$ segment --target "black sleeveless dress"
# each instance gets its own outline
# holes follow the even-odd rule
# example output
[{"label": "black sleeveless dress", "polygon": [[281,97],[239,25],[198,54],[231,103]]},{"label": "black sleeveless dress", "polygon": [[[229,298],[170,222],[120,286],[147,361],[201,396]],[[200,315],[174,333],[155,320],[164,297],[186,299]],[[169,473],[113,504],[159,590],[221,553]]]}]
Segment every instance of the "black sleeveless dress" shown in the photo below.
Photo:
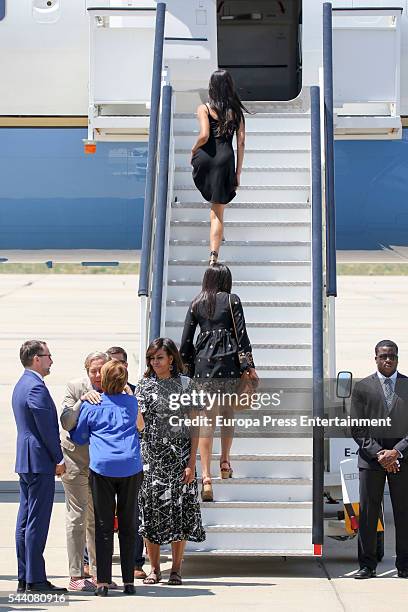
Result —
[{"label": "black sleeveless dress", "polygon": [[195,185],[202,195],[204,199],[211,203],[215,203],[228,204],[236,195],[236,183],[235,158],[232,143],[233,135],[227,136],[217,137],[217,131],[218,121],[211,116],[207,105],[206,105],[210,126],[210,134],[207,143],[198,149],[194,154],[192,158],[193,173],[192,174]]}]

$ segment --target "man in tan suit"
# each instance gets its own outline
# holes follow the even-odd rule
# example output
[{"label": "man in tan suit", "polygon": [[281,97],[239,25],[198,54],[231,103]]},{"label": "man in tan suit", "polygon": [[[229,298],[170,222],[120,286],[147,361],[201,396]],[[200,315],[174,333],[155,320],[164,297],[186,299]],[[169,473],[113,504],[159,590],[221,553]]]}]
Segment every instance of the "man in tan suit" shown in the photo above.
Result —
[{"label": "man in tan suit", "polygon": [[107,354],[100,352],[95,352],[88,355],[85,361],[86,377],[79,378],[69,382],[66,389],[60,421],[64,430],[61,435],[61,444],[65,461],[66,471],[62,479],[65,492],[66,506],[66,529],[70,579],[69,590],[90,591],[95,589],[93,582],[84,576],[84,549],[86,544],[88,550],[91,575],[96,576],[95,530],[93,505],[91,491],[88,483],[89,469],[89,454],[88,445],[77,445],[72,442],[68,432],[76,426],[81,406],[84,401],[96,404],[100,403],[101,381],[100,369],[110,359]]}]

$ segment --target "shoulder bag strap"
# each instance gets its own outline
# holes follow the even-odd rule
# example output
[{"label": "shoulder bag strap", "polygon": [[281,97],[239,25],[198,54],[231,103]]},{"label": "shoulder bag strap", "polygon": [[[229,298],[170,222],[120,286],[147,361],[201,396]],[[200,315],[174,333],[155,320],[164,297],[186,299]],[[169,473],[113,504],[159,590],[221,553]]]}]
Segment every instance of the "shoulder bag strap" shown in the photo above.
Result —
[{"label": "shoulder bag strap", "polygon": [[239,346],[239,342],[238,337],[236,326],[235,319],[232,306],[231,299],[231,294],[228,294],[229,305],[232,319],[234,329],[234,333],[237,343],[237,347]]}]

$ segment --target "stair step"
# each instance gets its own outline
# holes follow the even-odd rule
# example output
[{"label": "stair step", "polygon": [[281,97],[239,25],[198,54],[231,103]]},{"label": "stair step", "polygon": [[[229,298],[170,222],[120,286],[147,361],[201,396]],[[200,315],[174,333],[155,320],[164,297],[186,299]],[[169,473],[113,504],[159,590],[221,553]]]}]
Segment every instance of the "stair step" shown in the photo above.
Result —
[{"label": "stair step", "polygon": [[280,371],[284,372],[285,371],[291,372],[298,371],[296,372],[305,371],[311,371],[313,366],[307,365],[271,365],[267,364],[257,363],[256,366],[256,370],[263,371],[269,370],[272,371]]},{"label": "stair step", "polygon": [[[275,210],[282,209],[311,209],[311,204],[307,202],[262,202],[258,203],[254,202],[237,202],[234,200],[230,207],[242,209],[271,209]],[[209,203],[205,201],[173,201],[172,208],[193,209],[209,209]]]},{"label": "stair step", "polygon": [[[312,303],[308,302],[297,302],[293,301],[279,302],[253,301],[245,301],[241,303],[243,304],[244,308],[256,307],[277,308],[283,307],[287,308],[304,307],[310,307]],[[187,307],[191,304],[189,301],[181,300],[167,300],[167,306]]]},{"label": "stair step", "polygon": [[[243,186],[238,189],[237,194],[230,205],[232,207],[243,202],[251,202],[256,204],[277,202],[275,203],[294,202],[305,203],[309,200],[310,194],[310,189],[308,185],[274,185],[270,186],[266,185],[259,186],[253,185],[251,186]],[[180,187],[174,188],[174,194],[177,199],[192,202],[202,202],[202,196],[193,184]],[[207,202],[207,208],[211,207]]]},{"label": "stair step", "polygon": [[[303,266],[310,267],[311,263],[309,260],[288,260],[250,261],[245,260],[243,261],[234,261],[233,266],[247,266],[251,267],[266,266],[268,267],[273,266]],[[185,266],[208,266],[208,258],[205,258],[197,260],[188,259],[190,260],[170,259],[168,264],[178,266],[180,265]],[[227,263],[225,260],[219,259],[219,263]]]},{"label": "stair step", "polygon": [[[295,440],[281,436],[277,436],[272,439],[264,437],[260,438],[244,437],[234,438],[233,447],[234,453],[239,454],[250,454],[255,455],[259,453],[288,453],[313,454],[313,439],[304,437]],[[214,453],[221,454],[221,449],[220,438],[214,437]],[[233,501],[248,501],[243,498],[241,499],[235,496]],[[279,500],[280,502],[285,501],[306,501],[304,500]],[[264,500],[267,501],[279,501],[277,500]],[[251,502],[262,500],[250,500]],[[217,501],[222,501],[217,498]]]},{"label": "stair step", "polygon": [[[310,222],[301,222],[297,221],[291,222],[270,221],[266,222],[256,221],[251,221],[224,221],[224,228],[241,227],[251,227],[260,228],[265,227],[269,228],[280,227],[278,228],[287,227],[310,227]],[[170,225],[173,227],[210,227],[210,221],[206,220],[199,221],[179,220],[172,220]]]},{"label": "stair step", "polygon": [[221,533],[225,532],[229,533],[233,533],[245,531],[247,533],[311,533],[311,526],[282,526],[272,527],[261,525],[243,526],[245,525],[227,525],[221,524],[219,525],[207,525],[205,529],[207,533]]},{"label": "stair step", "polygon": [[[231,465],[234,471],[234,478],[260,478],[264,477],[275,478],[311,478],[312,474],[312,456],[290,456],[286,457],[277,455],[260,455],[237,455],[231,456]],[[238,413],[233,416],[236,418],[258,418],[262,421],[263,417],[270,416],[274,418],[299,418],[299,414],[305,414],[305,410],[291,410],[287,408],[281,411],[273,407],[271,411],[264,409],[261,411],[255,409],[244,413]],[[211,474],[219,474],[220,455],[213,455],[211,463]],[[201,473],[201,460],[197,459],[197,471]]]},{"label": "stair step", "polygon": [[[311,248],[310,243],[301,241],[284,241],[280,242],[276,241],[227,241],[222,245],[222,255],[229,266],[246,259],[249,263],[258,262],[270,255],[271,259],[280,260],[304,261],[309,259],[311,255]],[[170,240],[169,258],[172,260],[176,259],[181,260],[191,260],[196,257],[202,260],[208,259],[209,255],[209,241],[176,241]]]},{"label": "stair step", "polygon": [[[231,245],[242,242],[242,238],[245,237],[245,243],[252,241],[258,243],[262,241],[269,243],[273,242],[278,245],[282,245],[286,242],[292,245],[305,244],[310,244],[310,222],[271,222],[251,221],[225,221],[225,234],[226,240],[222,245]],[[202,244],[206,245],[210,243],[203,238],[209,235],[210,222],[206,220],[171,220],[171,240],[173,245],[175,240],[182,241],[191,241],[196,244]]]},{"label": "stair step", "polygon": [[219,501],[217,500],[212,502],[201,502],[200,504],[201,508],[206,508],[210,509],[217,508],[223,509],[230,508],[236,508],[251,509],[255,508],[264,509],[313,509],[313,502],[294,502],[290,501],[288,502],[266,501]]},{"label": "stair step", "polygon": [[[276,485],[281,486],[291,485],[294,486],[309,486],[313,483],[311,478],[293,478],[287,477],[283,478],[277,477],[278,478],[260,477],[251,477],[222,479],[219,477],[214,477],[212,481],[213,486],[225,486],[234,487],[239,485],[258,486]],[[198,478],[198,482],[201,483],[202,479]],[[264,501],[270,501],[269,499]]]},{"label": "stair step", "polygon": [[[306,148],[304,149],[298,148],[290,150],[288,149],[249,149],[245,147],[244,168],[245,171],[251,168],[260,166],[277,167],[287,167],[291,166],[300,167],[310,167],[310,149]],[[191,156],[191,149],[176,149],[175,154],[175,165],[180,166],[190,164]]]},{"label": "stair step", "polygon": [[[256,120],[259,119],[280,119],[291,118],[289,119],[310,118],[310,112],[281,112],[277,111],[276,113],[272,112],[263,112],[261,111],[257,112],[244,112],[245,121],[248,125],[248,121],[252,119]],[[197,122],[197,117],[196,113],[175,113],[173,118],[179,120],[184,119],[193,119]]]},{"label": "stair step", "polygon": [[279,549],[262,550],[244,549],[227,549],[223,550],[215,548],[213,549],[209,548],[204,551],[196,550],[193,549],[193,543],[188,543],[184,554],[189,557],[200,556],[240,557],[284,557],[288,556],[303,557],[309,557],[316,556],[312,544],[310,548],[295,550],[285,548]]},{"label": "stair step", "polygon": [[[310,187],[308,184],[298,185],[274,185],[276,184],[250,185],[242,184],[239,188],[238,193],[242,193],[244,191],[255,191],[284,190],[309,191]],[[193,185],[179,185],[174,188],[175,192],[181,191],[194,190],[197,188]]]},{"label": "stair step", "polygon": [[[313,461],[313,455],[309,454],[288,453],[284,454],[280,453],[260,453],[258,454],[231,454],[230,457],[231,462],[238,461],[298,461]],[[219,461],[221,457],[221,454],[216,453],[211,456],[213,460]]]},{"label": "stair step", "polygon": [[[307,167],[301,167],[295,166],[291,167],[287,166],[252,166],[243,168],[243,175],[246,173],[250,174],[258,172],[261,173],[276,173],[280,172],[285,173],[301,173],[308,172],[311,170]],[[175,173],[192,173],[192,166],[175,166]]]},{"label": "stair step", "polygon": [[[280,130],[269,130],[265,131],[257,130],[246,130],[246,138],[245,143],[248,148],[254,149],[259,148],[265,150],[271,149],[302,150],[310,148],[310,130],[290,130],[286,131]],[[177,130],[174,132],[176,149],[192,148],[198,137],[198,129],[192,130]]]},{"label": "stair step", "polygon": [[[222,248],[231,247],[245,247],[253,249],[253,248],[260,247],[304,246],[310,246],[310,241],[302,240],[278,240],[273,241],[269,240],[225,240],[222,244]],[[191,246],[193,245],[198,247],[202,246],[206,247],[210,245],[209,240],[204,239],[202,240],[192,240],[170,239],[170,245],[179,246]]]},{"label": "stair step", "polygon": [[216,526],[213,530],[211,527],[205,527],[206,531],[206,540],[201,543],[187,543],[186,550],[199,551],[205,551],[217,549],[225,550],[242,549],[248,549],[264,551],[269,549],[294,549],[305,550],[311,544],[312,536],[310,527],[305,531],[295,531],[295,526],[292,532],[284,529],[281,531],[273,531],[273,528],[269,529],[254,528],[252,532],[248,526],[241,529],[225,530]]},{"label": "stair step", "polygon": [[[260,130],[252,129],[250,130],[246,129],[246,136],[256,135],[257,136],[268,137],[272,137],[275,135],[293,136],[300,135],[306,135],[310,136],[310,130],[279,130],[275,129],[271,130]],[[192,136],[197,138],[200,132],[198,129],[187,130],[183,129],[177,129],[173,131],[175,137],[182,136]]]},{"label": "stair step", "polygon": [[278,502],[206,502],[201,504],[202,518],[206,531],[208,526],[218,525],[226,521],[231,525],[240,525],[244,527],[262,526],[278,528],[282,526],[282,521],[284,518],[284,526],[289,527],[312,526],[312,504],[309,502],[286,502],[282,503]]},{"label": "stair step", "polygon": [[[265,187],[269,188],[277,186],[309,187],[310,177],[310,170],[301,168],[296,170],[283,168],[285,169],[271,169],[244,169],[242,173],[240,186],[238,191],[250,187],[260,188]],[[174,189],[176,192],[181,188],[190,187],[196,189],[192,174],[191,166],[184,171],[177,171],[174,176]]]},{"label": "stair step", "polygon": [[[235,281],[234,279],[233,287],[311,287],[311,283],[307,281],[255,281],[251,280]],[[201,281],[193,281],[183,280],[172,279],[168,280],[168,286],[178,286],[201,287],[202,283]]]},{"label": "stair step", "polygon": [[[311,275],[311,264],[309,260],[288,261],[283,260],[279,261],[271,257],[270,262],[260,261],[246,261],[244,260],[226,261],[223,256],[218,262],[224,263],[230,267],[234,281],[253,279],[262,281],[269,280],[296,280],[310,281]],[[170,258],[168,263],[169,265],[169,273],[172,277],[187,281],[193,279],[202,278],[204,273],[208,266],[208,256],[199,259],[195,256],[191,258],[184,257]]]},{"label": "stair step", "polygon": [[[286,202],[293,202],[306,203],[310,195],[310,186],[306,185],[261,185],[243,186],[238,189],[237,194],[230,205],[231,207],[241,202],[266,203],[276,202],[281,203]],[[183,200],[191,202],[197,201],[201,203],[202,199],[201,194],[193,184],[174,187],[174,194],[178,200]],[[211,205],[207,202],[207,209]]]},{"label": "stair step", "polygon": [[[225,223],[272,223],[279,224],[302,223],[311,224],[310,204],[306,202],[261,202],[257,201],[251,202],[239,202],[236,197],[225,209]],[[180,202],[178,201],[172,204],[171,217],[172,221],[208,222],[210,211],[210,204],[207,202]]]},{"label": "stair step", "polygon": [[[292,322],[294,323],[286,322],[279,323],[271,322],[246,322],[246,327],[249,329],[257,329],[255,328],[264,329],[275,329],[280,328],[284,329],[291,328],[298,329],[300,328],[311,329],[311,323],[300,323]],[[166,321],[166,327],[184,327],[184,321]]]}]

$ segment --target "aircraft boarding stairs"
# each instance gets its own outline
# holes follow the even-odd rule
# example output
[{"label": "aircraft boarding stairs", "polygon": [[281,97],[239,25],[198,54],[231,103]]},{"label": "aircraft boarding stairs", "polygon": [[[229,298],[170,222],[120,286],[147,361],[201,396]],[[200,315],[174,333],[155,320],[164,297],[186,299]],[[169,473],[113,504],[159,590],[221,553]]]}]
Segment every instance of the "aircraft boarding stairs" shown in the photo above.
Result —
[{"label": "aircraft boarding stairs", "polygon": [[[230,266],[233,276],[233,291],[241,296],[258,375],[263,378],[312,378],[311,319],[311,220],[310,187],[310,106],[307,94],[292,102],[249,104],[254,114],[246,116],[246,144],[242,183],[235,198],[225,212],[225,241],[222,245],[219,260]],[[234,437],[231,461],[234,472],[232,479],[222,481],[219,475],[219,437],[214,440],[213,478],[214,502],[201,504],[207,539],[201,544],[187,543],[186,554],[277,555],[311,555],[315,553],[312,540],[312,438],[297,437],[285,438],[275,430],[270,437]],[[175,114],[173,118],[175,169],[168,237],[167,281],[163,282],[165,334],[180,343],[185,314],[190,301],[199,291],[209,252],[209,206],[195,187],[191,177],[190,150],[198,132],[197,118],[192,114]],[[294,401],[293,412],[306,409]]]}]

